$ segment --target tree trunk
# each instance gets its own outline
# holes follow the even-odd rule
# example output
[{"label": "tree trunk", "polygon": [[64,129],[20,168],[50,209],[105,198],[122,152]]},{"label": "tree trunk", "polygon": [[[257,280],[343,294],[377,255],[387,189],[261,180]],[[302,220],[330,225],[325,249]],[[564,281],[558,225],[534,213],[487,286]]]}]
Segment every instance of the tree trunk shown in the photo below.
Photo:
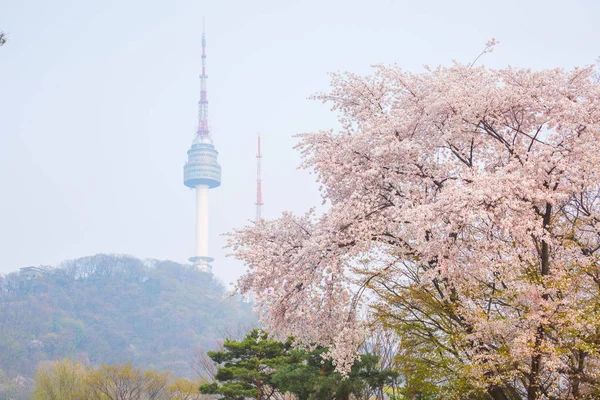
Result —
[{"label": "tree trunk", "polygon": [[263,390],[262,385],[260,381],[256,381],[257,390],[258,390],[257,396],[257,400],[262,400],[263,398]]},{"label": "tree trunk", "polygon": [[[537,400],[540,389],[540,373],[542,365],[542,355],[539,351],[544,337],[544,328],[541,324],[537,329],[536,337],[534,346],[535,352],[532,358],[529,377],[529,384],[527,390],[527,400]],[[540,257],[541,261],[541,273],[542,277],[549,275],[550,270],[549,259],[549,254],[550,250],[548,242],[546,240],[542,240]],[[552,206],[550,203],[546,203],[545,210],[543,217],[543,226],[544,230],[548,231],[551,220]],[[548,298],[545,293],[542,297],[546,300]]]},{"label": "tree trunk", "polygon": [[586,355],[584,351],[580,350],[576,353],[577,364],[577,368],[574,372],[571,377],[571,390],[573,399],[580,399],[581,397],[580,389],[581,377],[583,373],[585,364],[585,357]]},{"label": "tree trunk", "polygon": [[496,400],[510,400],[508,396],[507,396],[502,388],[497,386],[495,386],[489,389],[488,388],[488,392],[493,399]]}]

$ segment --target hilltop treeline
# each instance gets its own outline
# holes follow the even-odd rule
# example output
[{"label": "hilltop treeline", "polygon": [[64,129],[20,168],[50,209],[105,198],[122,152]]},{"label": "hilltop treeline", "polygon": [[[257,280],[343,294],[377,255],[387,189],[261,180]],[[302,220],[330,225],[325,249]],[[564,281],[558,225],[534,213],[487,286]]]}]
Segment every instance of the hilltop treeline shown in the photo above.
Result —
[{"label": "hilltop treeline", "polygon": [[128,256],[97,255],[67,262],[55,268],[28,268],[0,277],[0,376],[32,378],[39,362],[72,357],[92,365],[124,363],[128,361],[145,368],[169,370],[177,376],[193,377],[190,363],[196,347],[211,348],[223,329],[234,323],[252,323],[254,319],[250,305],[241,301],[239,297],[226,297],[223,285],[210,274],[199,271],[193,267],[168,261],[144,261]]}]

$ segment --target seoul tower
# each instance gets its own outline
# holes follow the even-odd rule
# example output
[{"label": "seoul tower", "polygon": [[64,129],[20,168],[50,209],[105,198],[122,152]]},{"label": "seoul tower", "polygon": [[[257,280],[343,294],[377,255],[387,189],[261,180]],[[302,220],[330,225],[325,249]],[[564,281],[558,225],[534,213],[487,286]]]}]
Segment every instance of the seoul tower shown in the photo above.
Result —
[{"label": "seoul tower", "polygon": [[210,189],[220,186],[221,182],[221,167],[216,159],[218,154],[212,141],[208,120],[207,77],[205,63],[206,65],[206,39],[203,20],[202,47],[202,73],[200,77],[201,87],[199,105],[199,123],[191,147],[187,152],[188,160],[184,167],[184,185],[195,190],[196,194],[196,230],[195,255],[189,259],[195,266],[204,271],[210,272],[213,259],[208,256],[208,193]]}]

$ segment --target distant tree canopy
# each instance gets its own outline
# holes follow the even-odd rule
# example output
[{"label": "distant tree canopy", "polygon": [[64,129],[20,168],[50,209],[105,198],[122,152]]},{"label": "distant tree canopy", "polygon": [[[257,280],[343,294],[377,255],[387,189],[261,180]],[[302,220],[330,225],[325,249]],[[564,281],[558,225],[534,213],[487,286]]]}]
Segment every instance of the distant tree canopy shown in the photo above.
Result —
[{"label": "distant tree canopy", "polygon": [[153,370],[145,370],[133,366],[129,363],[111,366],[103,365],[98,368],[92,368],[81,363],[68,359],[55,362],[48,362],[40,366],[35,377],[35,385],[33,395],[33,400],[173,400],[196,400],[201,398],[198,389],[199,381],[193,381],[182,378],[174,378],[167,372],[160,373]]},{"label": "distant tree canopy", "polygon": [[212,275],[187,266],[168,261],[144,261],[128,256],[99,255],[66,262],[57,268],[24,268],[20,272],[0,276],[0,369],[11,379],[19,375],[32,378],[37,364],[43,361],[73,357],[84,360],[91,365],[116,364],[131,360],[133,365],[160,370],[171,370],[175,376],[190,377],[195,375],[190,365],[192,353],[195,347],[213,348],[223,328],[234,322],[247,322],[250,326],[255,321],[250,305],[236,297],[224,299],[225,289]]},{"label": "distant tree canopy", "polygon": [[398,374],[388,369],[377,369],[378,356],[367,354],[356,360],[346,380],[338,373],[330,360],[325,360],[322,356],[328,349],[318,347],[311,351],[293,348],[291,338],[283,342],[275,340],[263,331],[254,329],[241,341],[226,340],[223,345],[223,350],[208,352],[209,357],[220,366],[215,376],[216,382],[202,385],[199,390],[203,393],[220,395],[222,399],[235,400],[254,398],[258,400],[281,399],[286,394],[292,394],[299,400],[344,400],[352,397],[370,399],[376,390],[383,397],[383,389],[397,378]]}]

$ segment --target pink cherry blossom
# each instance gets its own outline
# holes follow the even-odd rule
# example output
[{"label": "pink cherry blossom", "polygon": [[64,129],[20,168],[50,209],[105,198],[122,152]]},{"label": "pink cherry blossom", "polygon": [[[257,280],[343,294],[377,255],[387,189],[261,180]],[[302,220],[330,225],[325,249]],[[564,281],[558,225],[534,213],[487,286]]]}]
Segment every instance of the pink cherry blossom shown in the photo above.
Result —
[{"label": "pink cherry blossom", "polygon": [[[600,86],[591,67],[566,71],[559,69],[539,71],[511,68],[496,70],[457,64],[412,74],[394,66],[376,66],[372,75],[332,74],[332,91],[317,96],[339,114],[341,131],[328,130],[300,135],[302,166],[315,174],[329,208],[322,216],[312,210],[302,216],[285,213],[277,220],[262,220],[230,234],[229,242],[233,255],[247,264],[248,272],[238,281],[239,291],[254,294],[265,327],[282,335],[294,335],[300,343],[327,345],[340,371],[347,372],[357,354],[358,345],[368,333],[367,321],[377,312],[380,318],[414,318],[414,324],[433,335],[438,350],[456,361],[454,373],[498,399],[506,389],[529,399],[554,398],[559,399],[580,398],[600,393],[600,266]],[[427,313],[417,292],[444,309],[442,314]],[[399,302],[390,303],[388,294],[395,293]],[[496,43],[492,38],[485,51],[490,51]]]}]

